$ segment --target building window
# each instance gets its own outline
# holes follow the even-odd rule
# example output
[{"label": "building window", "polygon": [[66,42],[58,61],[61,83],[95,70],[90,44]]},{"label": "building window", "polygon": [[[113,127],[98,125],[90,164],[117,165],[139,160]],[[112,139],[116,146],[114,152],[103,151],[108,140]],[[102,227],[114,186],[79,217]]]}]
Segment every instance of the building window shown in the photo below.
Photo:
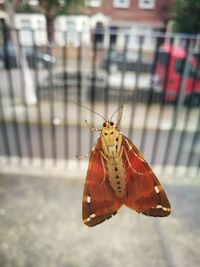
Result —
[{"label": "building window", "polygon": [[24,28],[31,28],[31,24],[30,20],[26,19],[21,19],[21,27]]},{"label": "building window", "polygon": [[85,0],[85,5],[89,7],[100,7],[101,5],[101,0]]},{"label": "building window", "polygon": [[155,7],[155,0],[139,0],[139,8],[144,9],[154,9]]},{"label": "building window", "polygon": [[67,31],[70,33],[72,33],[76,31],[76,21],[68,20],[67,23]]},{"label": "building window", "polygon": [[43,21],[39,20],[37,22],[37,28],[39,29],[43,29],[44,28],[44,24]]},{"label": "building window", "polygon": [[76,21],[70,20],[68,20],[67,23],[67,40],[69,44],[74,44],[76,42],[77,34],[77,28]]},{"label": "building window", "polygon": [[113,0],[113,6],[116,8],[129,8],[130,2],[130,0]]}]

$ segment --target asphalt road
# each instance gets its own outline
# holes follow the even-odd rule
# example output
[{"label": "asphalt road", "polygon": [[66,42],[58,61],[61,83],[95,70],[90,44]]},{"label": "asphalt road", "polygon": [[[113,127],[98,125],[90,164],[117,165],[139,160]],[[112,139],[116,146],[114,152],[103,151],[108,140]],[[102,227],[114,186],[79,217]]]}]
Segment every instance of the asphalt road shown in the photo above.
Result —
[{"label": "asphalt road", "polygon": [[[88,153],[98,137],[98,133],[92,133],[85,127],[71,126],[64,129],[63,126],[56,126],[52,127],[43,125],[41,132],[38,125],[32,125],[18,124],[18,128],[13,124],[7,123],[6,127],[0,126],[0,155],[5,155],[9,152],[11,156],[17,155],[25,157],[42,157],[42,155],[46,158],[65,159],[63,158],[75,159],[76,155],[83,155]],[[151,163],[154,141],[157,151],[154,164],[162,164],[166,150],[167,141],[169,136],[169,131],[161,131],[158,140],[155,140],[155,131],[151,130],[147,130],[143,144],[143,153],[146,159]],[[178,155],[180,160],[178,164],[183,165],[187,162],[189,156],[194,135],[192,132],[187,132],[185,136],[184,141],[181,145],[182,150],[180,155]],[[173,165],[175,160],[180,141],[180,132],[174,130],[172,137],[168,157],[168,164]],[[138,148],[141,148],[142,143],[142,131],[135,131],[131,139]],[[196,143],[192,156],[191,164],[198,167],[199,159],[199,147],[200,143]],[[6,140],[4,134],[7,133],[8,139],[8,147],[6,147]],[[19,134],[19,140],[17,140],[17,131]],[[126,129],[123,133],[128,136]]]},{"label": "asphalt road", "polygon": [[0,266],[5,267],[13,266],[18,267],[105,267],[157,267],[186,267],[190,266],[198,267],[200,263],[200,215],[199,211],[200,195],[200,184],[163,184],[168,195],[172,208],[172,214],[166,218],[153,218],[144,216],[124,207],[111,219],[93,228],[89,228],[82,223],[81,214],[81,204],[83,185],[83,180],[75,180],[28,177],[12,176],[4,176],[0,175]]}]

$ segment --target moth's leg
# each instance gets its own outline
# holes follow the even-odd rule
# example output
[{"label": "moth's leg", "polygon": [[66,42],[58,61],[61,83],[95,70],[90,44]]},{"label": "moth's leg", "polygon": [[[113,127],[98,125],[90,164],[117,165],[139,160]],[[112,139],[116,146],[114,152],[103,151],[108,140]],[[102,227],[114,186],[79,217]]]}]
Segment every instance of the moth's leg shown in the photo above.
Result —
[{"label": "moth's leg", "polygon": [[123,147],[121,147],[121,150],[119,152],[119,159],[121,160],[122,159],[123,151]]},{"label": "moth's leg", "polygon": [[103,159],[104,157],[107,161],[107,158],[103,153],[101,150],[100,153],[101,161],[104,173],[104,176],[102,181],[100,185],[102,185],[105,181],[106,175],[106,171],[105,164]]},{"label": "moth's leg", "polygon": [[[104,136],[102,136],[101,141],[102,141],[102,145],[103,149],[102,149],[108,156],[109,153],[108,148],[104,139]],[[107,161],[108,159],[109,158],[106,159],[105,157],[106,157],[103,153],[104,157]]]},{"label": "moth's leg", "polygon": [[87,120],[85,120],[86,123],[88,127],[91,131],[101,131],[101,129],[95,128],[90,125],[89,124]]},{"label": "moth's leg", "polygon": [[101,156],[107,161],[109,161],[108,157],[101,151],[100,152]]},{"label": "moth's leg", "polygon": [[88,157],[90,155],[88,154],[84,155],[76,155],[76,158],[79,160],[81,160]]},{"label": "moth's leg", "polygon": [[124,153],[129,166],[134,173],[136,173],[140,175],[145,175],[145,172],[139,172],[133,168],[131,164],[127,154],[124,148],[123,149]]},{"label": "moth's leg", "polygon": [[117,154],[120,159],[122,155],[122,144],[121,146],[122,140],[122,135],[120,134],[118,138],[117,147]]},{"label": "moth's leg", "polygon": [[[88,154],[82,155],[76,155],[76,158],[80,160],[81,160],[88,157],[89,156],[89,152]],[[97,143],[98,143],[98,139],[97,141],[93,146],[91,150],[94,151]]]}]

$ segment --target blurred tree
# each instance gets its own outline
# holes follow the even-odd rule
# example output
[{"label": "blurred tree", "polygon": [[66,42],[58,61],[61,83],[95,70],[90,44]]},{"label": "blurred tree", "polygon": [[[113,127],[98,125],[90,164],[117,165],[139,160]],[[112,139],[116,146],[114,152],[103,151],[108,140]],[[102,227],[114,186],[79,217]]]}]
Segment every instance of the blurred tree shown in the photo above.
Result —
[{"label": "blurred tree", "polygon": [[176,32],[188,33],[192,34],[196,34],[200,33],[200,0],[176,0],[175,3],[175,7],[173,16],[174,24],[173,30]]},{"label": "blurred tree", "polygon": [[39,3],[43,10],[45,14],[47,23],[48,37],[49,41],[52,41],[53,39],[53,33],[54,27],[53,29],[53,24],[55,17],[59,14],[66,14],[71,12],[72,11],[76,10],[82,6],[83,6],[84,2],[84,0],[39,0]]}]

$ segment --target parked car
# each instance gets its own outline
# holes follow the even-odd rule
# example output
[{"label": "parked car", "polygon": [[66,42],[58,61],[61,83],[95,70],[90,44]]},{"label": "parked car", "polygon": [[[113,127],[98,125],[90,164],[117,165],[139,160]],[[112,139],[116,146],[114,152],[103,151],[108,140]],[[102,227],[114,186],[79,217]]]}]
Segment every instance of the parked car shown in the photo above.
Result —
[{"label": "parked car", "polygon": [[181,84],[182,79],[184,74],[185,59],[187,59],[186,65],[187,67],[184,88],[185,101],[189,97],[196,95],[200,96],[200,80],[199,57],[192,54],[187,58],[187,51],[184,48],[171,46],[167,44],[168,45],[163,45],[160,49],[154,77],[153,80],[153,87],[155,91],[163,92],[165,96],[165,100],[173,101],[177,101],[178,94]]},{"label": "parked car", "polygon": [[127,51],[125,56],[123,52],[113,51],[111,51],[109,55],[108,53],[103,59],[100,65],[103,69],[107,70],[109,69],[114,72],[115,71],[137,71],[143,73],[151,72],[153,65],[153,61],[150,59],[143,56],[140,60],[138,53],[137,53],[133,51]]},{"label": "parked car", "polygon": [[[41,65],[45,68],[47,68],[53,65],[56,61],[55,57],[49,54],[50,53],[42,52],[42,51],[38,49],[34,49],[33,47],[22,47],[20,48],[20,52],[19,54],[23,52],[21,51],[24,51],[28,64],[30,68],[36,68],[36,66]],[[21,56],[19,59],[17,59],[16,52],[17,51],[16,46],[12,45],[14,44],[9,43],[6,48],[5,50],[5,47],[0,47],[0,60],[4,62],[4,66],[6,66],[6,64],[11,68],[16,68],[20,66],[20,60]],[[5,53],[5,52],[7,52],[7,57]]]},{"label": "parked car", "polygon": [[[64,88],[73,89],[77,89],[80,83],[82,88],[89,88],[92,84],[92,73],[90,72],[83,71],[79,74],[77,71],[67,70],[69,71],[63,70],[59,70],[55,72],[49,78],[49,74],[46,75],[39,83],[39,88],[42,89],[47,89],[52,88],[55,90],[63,90]],[[105,84],[105,80],[103,76],[101,75],[96,74],[95,77],[95,87],[98,88],[102,88]]]}]

